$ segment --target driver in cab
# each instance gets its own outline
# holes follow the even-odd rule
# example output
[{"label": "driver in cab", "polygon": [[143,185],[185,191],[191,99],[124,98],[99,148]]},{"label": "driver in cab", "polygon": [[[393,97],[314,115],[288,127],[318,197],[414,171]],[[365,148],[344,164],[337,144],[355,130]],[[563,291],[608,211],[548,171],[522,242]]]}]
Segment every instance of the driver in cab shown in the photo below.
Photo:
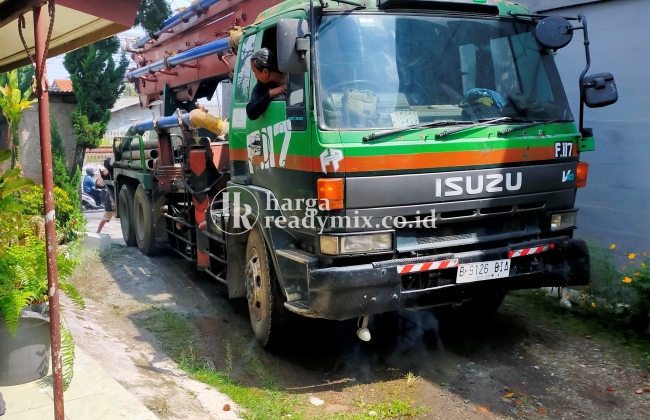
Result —
[{"label": "driver in cab", "polygon": [[252,70],[255,75],[257,82],[253,89],[251,97],[246,107],[247,116],[251,120],[256,120],[265,112],[273,98],[282,95],[286,94],[287,75],[279,71],[276,55],[267,48],[263,48],[253,54],[250,61]]}]

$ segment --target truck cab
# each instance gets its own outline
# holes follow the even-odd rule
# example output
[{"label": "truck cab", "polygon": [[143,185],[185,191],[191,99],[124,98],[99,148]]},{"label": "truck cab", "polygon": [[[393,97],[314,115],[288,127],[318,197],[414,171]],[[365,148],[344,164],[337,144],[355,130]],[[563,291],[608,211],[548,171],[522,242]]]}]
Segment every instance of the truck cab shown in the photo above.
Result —
[{"label": "truck cab", "polygon": [[[247,297],[255,337],[262,346],[270,346],[283,328],[287,310],[303,316],[339,320],[362,318],[359,338],[370,339],[366,326],[371,315],[400,310],[419,310],[444,305],[477,310],[496,309],[508,290],[556,286],[586,285],[589,281],[589,257],[585,241],[573,238],[579,212],[574,203],[578,189],[586,185],[588,168],[579,155],[595,146],[590,130],[575,122],[553,57],[578,29],[567,21],[533,15],[515,3],[490,0],[396,0],[321,2],[287,0],[261,13],[253,24],[243,28],[233,63],[228,142],[219,146],[197,143],[189,149],[187,167],[192,171],[181,188],[165,195],[168,220],[178,223],[179,206],[193,200],[195,217],[182,219],[192,229],[198,265],[228,285],[230,297]],[[257,80],[251,68],[251,55],[264,47],[271,51],[288,80],[286,95],[275,97],[261,117],[252,121],[245,110]],[[615,84],[607,73],[590,78],[582,74],[581,105],[603,106],[616,100]],[[216,150],[227,150],[228,171],[212,164]]]}]

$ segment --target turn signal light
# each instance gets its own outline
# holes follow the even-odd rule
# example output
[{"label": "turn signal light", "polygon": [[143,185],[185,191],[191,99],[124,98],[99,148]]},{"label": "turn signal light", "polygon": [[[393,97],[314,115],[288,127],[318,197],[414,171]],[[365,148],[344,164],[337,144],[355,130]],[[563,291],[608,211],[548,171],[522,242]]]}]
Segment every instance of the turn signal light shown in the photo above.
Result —
[{"label": "turn signal light", "polygon": [[344,180],[341,178],[322,178],[317,181],[318,196],[319,208],[322,210],[340,210],[344,208]]},{"label": "turn signal light", "polygon": [[585,187],[587,183],[588,173],[589,166],[587,162],[578,162],[576,173],[576,182],[575,184],[576,188],[580,188]]}]

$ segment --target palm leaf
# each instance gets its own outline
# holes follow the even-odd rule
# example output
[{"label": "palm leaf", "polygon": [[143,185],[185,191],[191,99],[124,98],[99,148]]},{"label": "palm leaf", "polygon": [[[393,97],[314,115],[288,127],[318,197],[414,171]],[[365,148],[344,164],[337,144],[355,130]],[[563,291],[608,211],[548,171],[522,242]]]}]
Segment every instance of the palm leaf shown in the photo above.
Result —
[{"label": "palm leaf", "polygon": [[73,303],[81,309],[85,309],[85,302],[78,291],[73,285],[69,283],[61,282],[59,285],[59,289],[63,291],[72,301]]},{"label": "palm leaf", "polygon": [[62,372],[64,389],[66,391],[71,382],[74,374],[75,347],[73,338],[71,333],[63,321],[61,324],[61,352]]}]

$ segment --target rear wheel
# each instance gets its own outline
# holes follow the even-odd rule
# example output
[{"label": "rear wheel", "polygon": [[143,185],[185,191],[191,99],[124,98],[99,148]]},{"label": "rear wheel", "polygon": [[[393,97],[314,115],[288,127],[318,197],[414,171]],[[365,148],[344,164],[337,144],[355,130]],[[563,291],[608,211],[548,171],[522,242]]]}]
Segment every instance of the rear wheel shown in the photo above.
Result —
[{"label": "rear wheel", "polygon": [[282,328],[286,321],[286,311],[283,305],[284,297],[280,290],[263,236],[257,227],[250,232],[247,245],[246,256],[246,285],[250,319],[258,343],[264,348],[273,347],[279,342]]},{"label": "rear wheel", "polygon": [[133,213],[134,189],[132,185],[124,184],[121,188],[119,195],[119,210],[120,222],[123,238],[125,242],[128,246],[135,246],[136,242],[133,223]]},{"label": "rear wheel", "polygon": [[155,255],[158,251],[156,244],[156,233],[154,223],[154,215],[152,198],[147,193],[143,186],[139,185],[136,190],[133,203],[133,216],[135,237],[138,247],[143,254],[148,255]]}]

